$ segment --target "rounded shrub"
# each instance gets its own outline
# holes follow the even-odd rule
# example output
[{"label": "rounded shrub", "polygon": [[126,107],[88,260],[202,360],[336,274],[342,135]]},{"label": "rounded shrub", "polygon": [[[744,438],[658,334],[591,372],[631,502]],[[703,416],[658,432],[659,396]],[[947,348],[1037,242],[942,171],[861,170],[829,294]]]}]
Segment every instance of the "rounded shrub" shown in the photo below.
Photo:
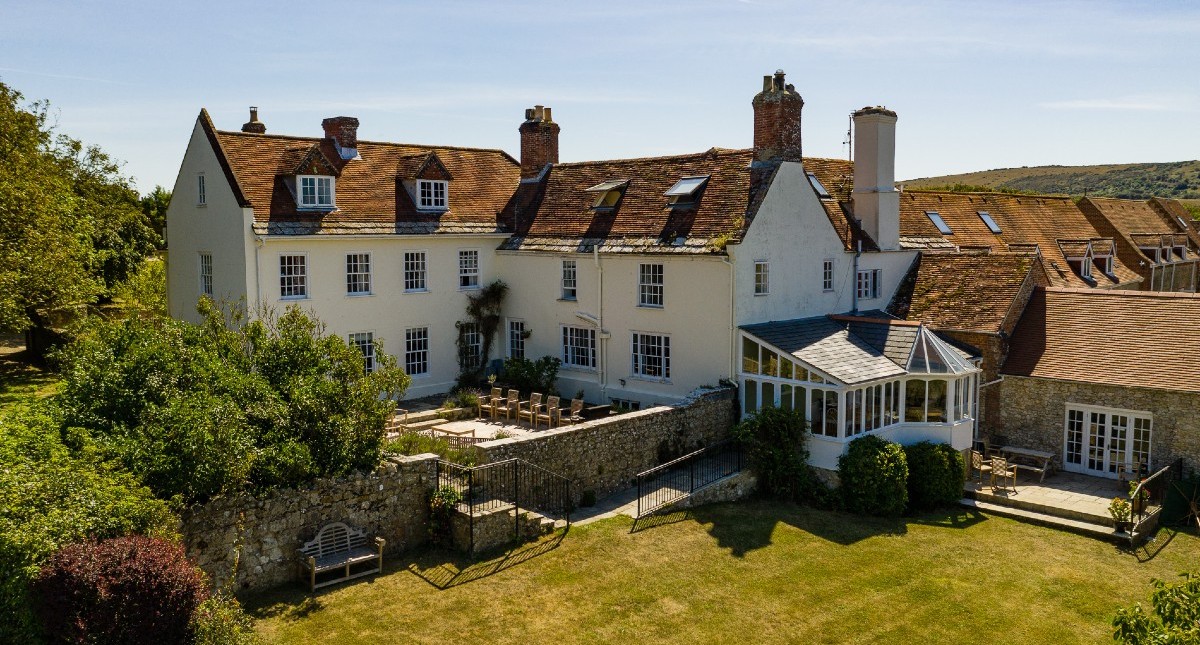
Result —
[{"label": "rounded shrub", "polygon": [[910,510],[919,511],[956,503],[962,497],[965,478],[965,464],[962,454],[947,444],[924,441],[904,448],[908,469],[908,497]]},{"label": "rounded shrub", "polygon": [[846,509],[856,513],[889,517],[899,516],[904,512],[908,499],[907,487],[908,471],[904,450],[899,444],[889,442],[874,435],[868,435],[851,441],[846,452],[838,459],[838,471],[843,499]]},{"label": "rounded shrub", "polygon": [[772,407],[763,409],[741,422],[734,430],[733,436],[743,444],[749,461],[758,479],[760,490],[771,497],[790,500],[795,498],[807,489],[808,472],[807,423],[802,412]]},{"label": "rounded shrub", "polygon": [[39,620],[48,642],[136,644],[183,643],[192,639],[190,624],[196,609],[210,596],[203,574],[188,561],[181,547],[161,539],[138,536],[127,536],[105,540],[71,544],[52,555],[32,582],[31,587]]}]

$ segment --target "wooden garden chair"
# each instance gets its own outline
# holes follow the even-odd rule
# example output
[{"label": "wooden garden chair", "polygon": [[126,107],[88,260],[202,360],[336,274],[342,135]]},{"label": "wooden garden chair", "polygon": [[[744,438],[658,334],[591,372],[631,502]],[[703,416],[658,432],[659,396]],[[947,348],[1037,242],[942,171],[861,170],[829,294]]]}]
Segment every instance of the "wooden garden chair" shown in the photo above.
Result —
[{"label": "wooden garden chair", "polygon": [[528,419],[531,426],[536,429],[536,418],[542,407],[542,393],[532,393],[529,401],[521,402],[518,411],[518,423],[523,419]]},{"label": "wooden garden chair", "polygon": [[482,418],[484,410],[488,412],[490,417],[494,420],[498,412],[498,408],[506,403],[502,388],[492,387],[490,395],[479,397],[479,401],[477,407],[477,417]]},{"label": "wooden garden chair", "polygon": [[505,402],[503,403],[500,411],[504,413],[506,420],[515,418],[519,410],[519,398],[520,394],[518,389],[514,388],[510,388],[508,392],[508,396]]},{"label": "wooden garden chair", "polygon": [[[582,413],[584,405],[584,401],[581,399],[572,399],[567,418],[569,423],[573,424],[583,421]],[[559,420],[560,426],[562,421],[560,412],[560,418]]]},{"label": "wooden garden chair", "polygon": [[556,422],[561,423],[560,396],[549,396],[546,403],[544,412],[535,415],[534,429],[537,430],[537,421],[545,420],[547,429],[554,427]]},{"label": "wooden garden chair", "polygon": [[971,450],[971,468],[978,473],[978,482],[982,485],[983,475],[986,471],[990,475],[992,471],[992,466],[990,462],[985,462],[983,455],[979,452],[975,450]]},{"label": "wooden garden chair", "polygon": [[1000,488],[1007,490],[1007,481],[1011,478],[1013,491],[1016,492],[1016,485],[1017,467],[1009,465],[1006,459],[1002,458],[993,458],[991,461],[991,484],[993,489],[996,488],[996,481],[999,476],[1001,483]]}]

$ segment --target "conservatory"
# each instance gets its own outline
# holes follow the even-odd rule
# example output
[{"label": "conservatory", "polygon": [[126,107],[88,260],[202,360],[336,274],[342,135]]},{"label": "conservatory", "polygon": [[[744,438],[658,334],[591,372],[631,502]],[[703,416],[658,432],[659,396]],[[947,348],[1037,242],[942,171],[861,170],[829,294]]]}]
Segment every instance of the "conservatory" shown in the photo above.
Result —
[{"label": "conservatory", "polygon": [[975,432],[977,397],[980,372],[978,358],[952,345],[918,323],[877,317],[830,316],[741,326],[739,382],[744,416],[770,406],[803,411],[811,427],[810,462],[813,466],[833,470],[849,442],[868,432],[905,445],[925,440],[947,443],[960,450],[969,448]]}]

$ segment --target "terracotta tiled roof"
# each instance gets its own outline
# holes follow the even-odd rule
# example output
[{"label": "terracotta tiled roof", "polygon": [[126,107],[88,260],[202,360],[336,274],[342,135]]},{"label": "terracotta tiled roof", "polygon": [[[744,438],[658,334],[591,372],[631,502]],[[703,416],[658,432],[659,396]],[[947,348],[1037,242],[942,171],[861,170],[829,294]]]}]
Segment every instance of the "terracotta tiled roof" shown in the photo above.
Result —
[{"label": "terracotta tiled roof", "polygon": [[[535,180],[524,181],[506,210],[506,222],[516,232],[502,248],[561,252],[598,247],[601,252],[668,253],[711,253],[721,251],[721,242],[738,242],[750,225],[777,169],[776,163],[755,163],[753,150],[712,149],[702,153],[674,156],[556,164]],[[850,198],[852,167],[849,162],[827,159],[804,159],[805,170],[816,174],[832,196],[821,200],[831,223],[848,250],[857,240],[847,214],[837,201]],[[696,205],[682,210],[669,208],[664,193],[683,177],[709,176]],[[613,180],[628,180],[617,206],[610,212],[597,212],[592,206],[598,194],[586,192],[588,188]],[[864,248],[871,251],[876,245],[864,237]]]},{"label": "terracotta tiled roof", "polygon": [[[907,190],[900,197],[900,222],[901,246],[905,248],[923,248],[929,238],[941,238],[960,247],[986,247],[996,251],[1017,250],[1012,246],[1036,244],[1046,262],[1048,275],[1053,286],[1114,288],[1135,285],[1141,278],[1118,258],[1114,263],[1114,276],[1107,276],[1097,269],[1092,270],[1095,282],[1090,284],[1071,270],[1059,245],[1059,241],[1099,239],[1103,237],[1069,197],[1015,195],[992,193],[959,193]],[[953,232],[949,235],[942,235],[925,212],[936,211]],[[988,212],[999,227],[1000,233],[992,233],[979,215],[979,211]],[[915,246],[908,241],[915,237],[923,241]]]},{"label": "terracotta tiled roof", "polygon": [[863,250],[873,251],[878,249],[876,242],[854,224],[852,215],[851,196],[853,189],[853,162],[840,159],[818,158],[805,158],[802,162],[806,171],[814,174],[830,194],[830,198],[821,200],[831,224],[848,251],[857,249],[858,241],[862,242]]},{"label": "terracotta tiled roof", "polygon": [[1197,228],[1196,223],[1191,214],[1178,200],[1155,197],[1149,200],[1150,204],[1166,216],[1171,224],[1179,226],[1179,231],[1188,235],[1194,247],[1200,247],[1200,232]]},{"label": "terracotta tiled roof", "polygon": [[[501,213],[519,184],[519,164],[503,151],[497,150],[367,142],[358,141],[359,159],[343,161],[328,139],[216,131],[204,111],[200,119],[224,166],[228,168],[227,176],[242,204],[253,207],[256,224],[306,224],[299,229],[330,233],[394,226],[397,231],[411,228],[406,224],[424,224],[416,229],[450,232],[462,229],[500,231]],[[324,215],[297,211],[295,201],[282,176],[307,163],[330,164],[337,170],[336,210]],[[419,212],[398,180],[439,164],[450,177],[447,213]]]},{"label": "terracotta tiled roof", "polygon": [[888,312],[909,320],[922,322],[936,329],[978,331],[992,334],[1009,330],[1021,312],[1018,298],[1027,280],[1042,285],[1047,281],[1037,258],[1033,254],[998,253],[986,254],[926,253],[919,256],[888,307]]},{"label": "terracotta tiled roof", "polygon": [[[536,180],[523,182],[506,213],[516,234],[504,248],[537,249],[542,246],[609,243],[614,251],[627,246],[641,252],[671,252],[708,247],[709,252],[719,251],[719,240],[736,241],[741,238],[775,172],[777,165],[753,166],[753,150],[713,149],[703,153],[677,156],[555,164]],[[671,209],[664,193],[683,177],[709,176],[694,206]],[[586,189],[614,180],[628,180],[616,208],[604,212],[591,208],[598,195]]]},{"label": "terracotta tiled roof", "polygon": [[[1200,334],[1196,334],[1196,321],[1200,319],[1200,294],[1049,288],[1035,292],[1013,334],[1009,356],[1002,370],[1003,374],[1059,379],[1118,386],[1144,387],[1167,390],[1200,392],[1200,363],[1191,358],[1200,353]],[[1104,351],[1097,353],[1099,338]]]}]

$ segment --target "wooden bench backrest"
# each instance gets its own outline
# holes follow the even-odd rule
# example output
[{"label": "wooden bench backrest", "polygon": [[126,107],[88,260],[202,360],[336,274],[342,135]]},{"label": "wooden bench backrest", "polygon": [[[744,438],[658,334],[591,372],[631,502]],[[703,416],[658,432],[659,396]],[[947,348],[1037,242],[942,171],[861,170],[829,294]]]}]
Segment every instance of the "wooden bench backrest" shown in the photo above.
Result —
[{"label": "wooden bench backrest", "polygon": [[306,555],[319,558],[334,554],[346,552],[367,545],[368,539],[363,530],[353,529],[341,522],[334,522],[321,528],[313,540],[306,542],[300,550]]}]

